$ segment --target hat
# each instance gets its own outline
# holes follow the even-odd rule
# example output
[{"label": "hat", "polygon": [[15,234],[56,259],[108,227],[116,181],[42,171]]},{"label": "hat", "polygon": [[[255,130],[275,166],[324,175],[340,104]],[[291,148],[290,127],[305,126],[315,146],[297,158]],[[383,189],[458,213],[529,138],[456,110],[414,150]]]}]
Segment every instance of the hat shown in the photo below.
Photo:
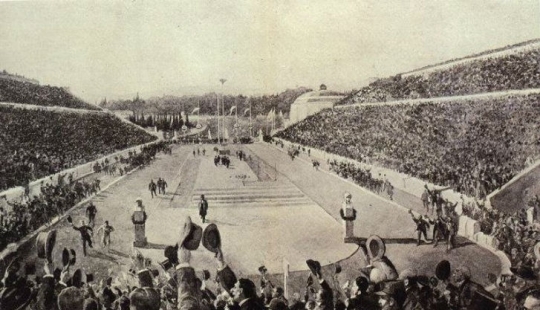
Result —
[{"label": "hat", "polygon": [[179,263],[178,262],[178,244],[174,245],[176,246],[167,246],[164,251],[164,255],[167,259],[168,263],[169,261],[171,265]]},{"label": "hat", "polygon": [[334,267],[335,267],[335,274],[337,274],[341,273],[342,269],[343,268],[339,265],[341,264],[336,263]]},{"label": "hat", "polygon": [[258,271],[261,273],[263,273],[267,272],[267,268],[263,265],[264,266],[260,266],[258,269]]},{"label": "hat", "polygon": [[139,197],[134,201],[138,202],[141,201],[142,202],[143,201],[141,197]]},{"label": "hat", "polygon": [[450,262],[446,260],[442,260],[444,261],[439,262],[436,267],[435,274],[438,279],[443,281],[448,279],[450,277],[451,269]]},{"label": "hat", "polygon": [[39,258],[47,258],[48,262],[52,262],[52,252],[54,248],[56,240],[56,230],[52,230],[48,232],[43,232],[39,233],[36,240],[37,252]]},{"label": "hat", "polygon": [[180,244],[185,248],[189,250],[196,250],[199,246],[202,236],[202,228],[198,225],[194,224],[189,216],[186,216],[183,224],[181,227],[179,244]]},{"label": "hat", "polygon": [[218,249],[222,248],[221,247],[221,239],[219,231],[216,225],[212,223],[208,225],[205,229],[203,234],[202,241],[204,247],[211,252],[216,253],[218,253]]},{"label": "hat", "polygon": [[319,262],[314,260],[308,259],[306,262],[310,270],[313,275],[320,276],[321,274],[321,266]]},{"label": "hat", "polygon": [[203,280],[205,281],[209,279],[210,277],[211,276],[209,271],[207,270],[203,270]]},{"label": "hat", "polygon": [[536,280],[537,278],[536,274],[535,273],[531,267],[522,265],[520,267],[516,268],[512,267],[511,269],[510,267],[511,272],[518,277],[524,280]]},{"label": "hat", "polygon": [[76,253],[74,249],[70,249],[70,265],[74,265],[76,262]]},{"label": "hat", "polygon": [[67,266],[69,264],[70,260],[70,254],[67,248],[64,248],[62,252],[62,262],[63,266]]},{"label": "hat", "polygon": [[348,192],[347,191],[344,195],[344,198],[352,198],[352,194]]},{"label": "hat", "polygon": [[376,235],[372,235],[367,239],[366,244],[367,250],[370,258],[373,259],[379,259],[384,256],[386,250],[384,241],[378,236]]},{"label": "hat", "polygon": [[146,269],[139,271],[137,274],[139,281],[139,287],[153,287],[153,276],[152,272],[148,269]]},{"label": "hat", "polygon": [[82,280],[83,274],[81,269],[77,269],[74,273],[72,277],[71,282],[72,286],[79,288],[83,287],[82,286],[83,278]]},{"label": "hat", "polygon": [[158,263],[162,268],[165,272],[166,271],[173,267],[173,265],[170,261],[169,259],[165,259],[164,261]]}]

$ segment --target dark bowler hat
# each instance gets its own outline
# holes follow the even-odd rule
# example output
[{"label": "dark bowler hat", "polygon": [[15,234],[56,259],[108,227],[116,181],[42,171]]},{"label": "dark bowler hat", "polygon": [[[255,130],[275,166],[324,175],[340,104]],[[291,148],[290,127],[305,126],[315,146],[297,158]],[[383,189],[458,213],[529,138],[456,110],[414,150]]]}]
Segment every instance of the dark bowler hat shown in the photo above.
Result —
[{"label": "dark bowler hat", "polygon": [[435,274],[438,279],[443,281],[448,279],[449,278],[451,273],[451,269],[450,262],[446,260],[442,260],[442,261],[438,263],[436,267]]},{"label": "dark bowler hat", "polygon": [[137,274],[139,281],[139,286],[142,287],[153,287],[153,275],[150,269],[145,269],[140,271]]},{"label": "dark bowler hat", "polygon": [[321,264],[317,261],[309,259],[306,262],[312,274],[318,276],[318,278],[321,274]]},{"label": "dark bowler hat", "polygon": [[180,244],[185,248],[189,250],[196,250],[199,246],[202,236],[202,228],[198,225],[193,223],[190,217],[187,215],[181,227],[179,244]]},{"label": "dark bowler hat", "polygon": [[267,272],[267,268],[263,265],[264,266],[260,266],[258,269],[258,271],[261,273],[263,273]]},{"label": "dark bowler hat", "polygon": [[203,246],[209,251],[217,254],[219,249],[221,248],[221,240],[220,233],[216,225],[212,223],[207,226],[204,231],[202,239]]},{"label": "dark bowler hat", "polygon": [[56,240],[56,230],[51,230],[51,231],[39,233],[36,241],[37,253],[39,258],[44,258],[48,260],[48,262],[52,262],[52,252],[54,248]]}]

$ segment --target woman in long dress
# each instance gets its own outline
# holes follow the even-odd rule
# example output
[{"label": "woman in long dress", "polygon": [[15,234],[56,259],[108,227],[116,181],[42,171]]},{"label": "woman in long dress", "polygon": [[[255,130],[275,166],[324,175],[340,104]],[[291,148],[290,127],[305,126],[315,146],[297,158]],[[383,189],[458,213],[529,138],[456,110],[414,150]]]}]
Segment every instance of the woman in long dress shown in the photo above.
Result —
[{"label": "woman in long dress", "polygon": [[344,238],[353,237],[354,235],[354,226],[353,222],[356,218],[356,211],[352,205],[352,195],[349,193],[345,193],[345,199],[340,210],[340,215],[344,222]]}]

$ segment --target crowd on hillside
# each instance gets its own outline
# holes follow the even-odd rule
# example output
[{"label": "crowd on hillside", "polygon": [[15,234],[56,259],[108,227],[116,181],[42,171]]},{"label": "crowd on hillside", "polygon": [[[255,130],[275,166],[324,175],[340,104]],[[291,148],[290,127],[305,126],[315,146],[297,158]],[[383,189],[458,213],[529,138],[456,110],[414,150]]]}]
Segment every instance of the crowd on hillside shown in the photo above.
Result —
[{"label": "crowd on hillside", "polygon": [[356,107],[325,110],[277,134],[277,137],[293,142],[364,162],[390,168],[435,184],[453,187],[456,191],[475,197],[481,198],[503,185],[528,165],[537,160],[540,153],[538,138],[540,119],[539,95],[525,95],[486,100],[466,100],[437,104],[431,103]]},{"label": "crowd on hillside", "polygon": [[0,80],[0,102],[7,102],[29,104],[45,106],[58,106],[70,108],[94,110],[99,110],[99,108],[91,105],[74,96],[66,90],[60,87],[48,86],[42,86],[38,84],[2,78]]},{"label": "crowd on hillside", "polygon": [[83,114],[73,113],[29,110],[10,107],[0,107],[0,140],[2,144],[0,151],[0,191],[17,186],[24,186],[29,182],[96,159],[102,156],[133,146],[149,142],[156,138],[139,129],[123,122],[113,116],[106,114]]},{"label": "crowd on hillside", "polygon": [[[50,222],[54,217],[61,215],[82,200],[100,191],[100,182],[97,178],[74,180],[73,174],[61,174],[58,178],[58,182],[54,185],[46,183],[42,184],[39,195],[30,195],[30,189],[26,186],[24,196],[18,201],[9,201],[4,197],[0,197],[0,252],[10,243],[16,242],[45,224]],[[163,142],[143,147],[140,152],[131,151],[129,155],[107,163],[103,162],[94,164],[94,168],[100,167],[98,173],[110,171],[110,167],[117,167],[122,170],[122,174],[137,167],[146,165],[151,162],[159,151],[168,153],[169,147]]]},{"label": "crowd on hillside", "polygon": [[402,78],[398,76],[375,81],[341,104],[348,104],[370,102],[382,102],[405,99],[431,98],[464,95],[509,90],[517,90],[533,88],[540,88],[540,72],[538,68],[538,60],[540,56],[540,50],[536,49],[498,57],[474,60],[421,75],[412,75]]},{"label": "crowd on hillside", "polygon": [[[345,309],[366,310],[486,310],[505,309],[509,310],[536,309],[540,306],[540,287],[538,279],[539,257],[517,259],[512,267],[505,269],[500,275],[488,274],[488,285],[483,285],[475,280],[471,274],[479,274],[466,263],[452,265],[448,260],[441,260],[431,272],[421,273],[414,266],[403,270],[397,270],[390,257],[386,256],[384,240],[375,237],[363,247],[368,265],[348,270],[343,274],[343,268],[338,264],[323,266],[317,260],[307,259],[306,264],[309,272],[301,276],[305,282],[300,288],[287,294],[263,265],[252,272],[252,276],[240,276],[234,270],[234,262],[230,265],[221,249],[221,238],[216,239],[206,232],[200,234],[192,233],[196,228],[189,218],[180,225],[179,238],[174,245],[166,246],[163,251],[163,261],[156,263],[134,248],[129,264],[120,266],[122,271],[109,274],[108,278],[94,279],[93,274],[86,273],[90,268],[81,269],[85,264],[85,258],[73,251],[62,256],[62,265],[53,259],[45,262],[42,270],[35,270],[37,265],[30,260],[25,265],[16,258],[7,262],[0,286],[0,309],[48,309],[71,310],[105,309],[124,310],[170,310],[174,309],[193,310],[266,310],[340,310]],[[199,248],[200,242],[208,250],[215,253],[215,262],[207,262],[203,270],[195,270],[192,266],[192,252]],[[216,225],[213,230],[215,236],[217,229]]]}]

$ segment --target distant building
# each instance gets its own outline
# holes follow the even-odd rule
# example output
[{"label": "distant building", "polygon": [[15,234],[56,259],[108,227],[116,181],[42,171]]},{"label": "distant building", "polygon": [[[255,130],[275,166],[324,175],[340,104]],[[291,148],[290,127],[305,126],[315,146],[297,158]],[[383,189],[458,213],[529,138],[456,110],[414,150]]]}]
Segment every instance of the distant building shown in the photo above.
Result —
[{"label": "distant building", "polygon": [[326,84],[321,84],[319,91],[314,91],[303,94],[297,98],[293,104],[291,104],[289,126],[304,119],[309,116],[314,114],[326,108],[332,108],[334,104],[344,98],[344,95],[338,92],[327,90]]}]

